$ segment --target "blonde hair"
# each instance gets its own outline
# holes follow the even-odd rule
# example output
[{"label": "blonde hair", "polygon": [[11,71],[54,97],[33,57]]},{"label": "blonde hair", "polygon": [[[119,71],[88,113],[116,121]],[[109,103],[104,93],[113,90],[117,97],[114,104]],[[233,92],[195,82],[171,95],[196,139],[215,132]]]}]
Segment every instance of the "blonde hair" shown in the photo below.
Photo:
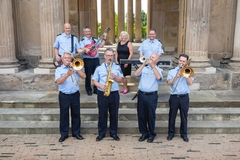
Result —
[{"label": "blonde hair", "polygon": [[119,36],[119,40],[121,41],[121,37],[122,35],[126,35],[127,37],[127,42],[129,39],[129,35],[126,31],[122,31]]}]

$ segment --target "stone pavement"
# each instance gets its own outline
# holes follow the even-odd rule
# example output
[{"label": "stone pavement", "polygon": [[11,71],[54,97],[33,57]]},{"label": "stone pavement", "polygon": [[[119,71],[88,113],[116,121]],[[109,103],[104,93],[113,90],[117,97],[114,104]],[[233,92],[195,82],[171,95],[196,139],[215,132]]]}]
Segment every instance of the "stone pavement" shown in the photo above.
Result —
[{"label": "stone pavement", "polygon": [[57,134],[33,134],[29,135],[21,134],[8,135],[2,134],[0,137],[0,160],[35,160],[44,159],[57,160],[61,159],[72,160],[136,160],[154,160],[158,159],[165,160],[175,159],[200,160],[240,160],[240,134],[195,134],[189,135],[189,142],[187,143],[182,140],[177,134],[172,141],[166,141],[166,134],[158,134],[153,143],[142,142],[138,142],[139,134],[134,135],[120,134],[120,141],[115,141],[107,135],[102,141],[96,143],[96,135],[92,134],[85,134],[81,135],[86,139],[79,141],[72,137],[70,137],[62,143],[58,143],[59,135]]}]

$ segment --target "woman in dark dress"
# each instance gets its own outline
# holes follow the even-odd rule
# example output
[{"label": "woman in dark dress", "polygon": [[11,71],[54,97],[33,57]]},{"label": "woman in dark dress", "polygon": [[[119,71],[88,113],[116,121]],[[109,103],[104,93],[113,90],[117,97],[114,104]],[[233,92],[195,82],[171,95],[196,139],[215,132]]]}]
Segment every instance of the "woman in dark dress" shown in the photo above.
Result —
[{"label": "woman in dark dress", "polygon": [[[116,58],[116,64],[120,64],[120,59],[131,59],[133,55],[133,47],[131,42],[129,42],[129,35],[126,31],[122,31],[120,34],[119,39],[120,40],[117,45],[116,50],[116,54],[115,60]],[[131,64],[121,64],[122,74],[123,72],[124,77],[123,82],[124,90],[121,90],[120,93],[125,94],[127,94],[129,90],[128,91],[127,82],[126,76],[129,75],[131,75]]]}]

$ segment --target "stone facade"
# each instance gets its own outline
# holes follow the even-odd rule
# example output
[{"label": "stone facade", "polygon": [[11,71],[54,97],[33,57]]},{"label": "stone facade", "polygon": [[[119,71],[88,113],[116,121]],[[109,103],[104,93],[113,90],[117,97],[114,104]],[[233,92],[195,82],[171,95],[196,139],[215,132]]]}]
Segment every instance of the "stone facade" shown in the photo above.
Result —
[{"label": "stone facade", "polygon": [[[240,22],[240,5],[237,0],[148,0],[148,29],[153,28],[157,30],[157,38],[161,40],[166,54],[173,55],[177,57],[179,53],[188,53],[192,59],[191,66],[195,68],[197,74],[196,76],[202,89],[230,89],[238,88],[239,79],[238,73],[240,66],[239,61],[239,38],[240,34],[238,30]],[[23,84],[27,83],[24,78],[18,75],[10,75],[28,69],[34,69],[32,74],[35,74],[35,79],[48,79],[47,75],[42,75],[39,78],[37,74],[53,74],[54,70],[51,62],[54,55],[52,46],[57,34],[63,32],[62,27],[64,22],[70,22],[72,25],[72,33],[80,39],[83,35],[82,28],[89,25],[92,29],[93,36],[97,37],[97,0],[53,0],[49,1],[45,0],[0,0],[0,16],[4,23],[1,25],[0,34],[7,38],[3,38],[0,44],[0,67],[1,77],[4,79],[9,76],[10,81],[23,85],[12,87],[17,90],[27,88]],[[139,15],[141,8],[141,1],[136,0],[136,6],[132,6],[133,0],[128,0],[129,8],[124,8],[124,5],[118,0],[116,4],[111,0],[101,1],[102,28],[102,32],[108,27],[113,28],[109,33],[107,44],[115,43],[114,30],[114,5],[118,5],[119,22],[123,23],[124,10],[131,12],[135,7],[137,15],[136,36],[136,42],[141,42],[141,30],[139,26],[141,22]],[[212,78],[208,84],[204,85],[201,76],[206,78]],[[133,28],[127,28],[127,30],[132,38]],[[129,18],[127,22],[131,27],[133,23],[133,19]],[[4,90],[5,86],[4,84],[0,88]],[[124,27],[119,23],[119,28]],[[210,74],[215,74],[215,76],[211,77]],[[132,13],[127,13],[130,17]],[[223,71],[219,72],[218,68]],[[227,71],[222,69],[227,68]]]}]

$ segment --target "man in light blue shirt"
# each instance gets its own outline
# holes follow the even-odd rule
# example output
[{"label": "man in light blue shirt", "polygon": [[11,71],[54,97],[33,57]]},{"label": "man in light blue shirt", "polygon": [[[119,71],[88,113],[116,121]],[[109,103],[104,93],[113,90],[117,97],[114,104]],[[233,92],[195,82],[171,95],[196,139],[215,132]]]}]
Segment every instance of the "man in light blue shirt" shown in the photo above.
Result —
[{"label": "man in light blue shirt", "polygon": [[163,78],[162,71],[163,73],[163,69],[157,67],[157,63],[159,60],[159,55],[154,53],[155,54],[151,54],[150,58],[147,60],[136,70],[135,75],[137,78],[141,78],[139,83],[138,90],[139,88],[138,95],[137,106],[138,120],[139,130],[142,135],[139,139],[140,142],[145,141],[143,140],[148,139],[147,142],[149,143],[153,142],[156,135],[155,131],[154,133],[155,127],[156,113],[156,109],[158,102],[158,93],[157,93],[159,85]]},{"label": "man in light blue shirt", "polygon": [[[102,41],[98,44],[96,44],[96,48],[93,50],[91,50],[91,46],[95,45],[95,44],[97,41],[97,39],[91,36],[91,30],[88,26],[83,29],[84,33],[84,37],[80,40],[80,47],[81,49],[86,51],[85,54],[82,54],[86,76],[85,83],[85,89],[88,95],[91,96],[93,90],[93,93],[97,94],[97,89],[94,85],[92,90],[91,81],[91,77],[93,74],[95,70],[100,64],[98,49],[99,48],[103,47],[105,45],[107,33],[104,33],[104,37]],[[91,51],[91,53],[93,52],[95,54],[90,54]],[[93,56],[90,56],[91,55]]]},{"label": "man in light blue shirt", "polygon": [[54,43],[53,48],[54,46],[55,59],[57,60],[54,60],[60,64],[56,64],[55,66],[60,66],[61,64],[61,57],[64,52],[71,52],[73,56],[75,53],[76,55],[76,49],[78,53],[83,51],[80,48],[80,44],[79,46],[78,40],[76,36],[71,34],[71,27],[70,23],[65,23],[63,29],[64,27],[64,33],[60,34],[58,34]]},{"label": "man in light blue shirt", "polygon": [[185,54],[179,54],[178,66],[173,69],[169,70],[167,77],[167,83],[170,87],[170,93],[169,106],[170,108],[169,113],[168,134],[167,140],[172,140],[174,136],[175,132],[175,122],[178,110],[179,108],[180,112],[181,120],[180,131],[181,137],[183,141],[188,142],[189,140],[187,136],[187,128],[188,118],[187,120],[188,115],[189,105],[189,101],[190,85],[192,85],[194,81],[194,78],[189,75],[189,77],[184,77],[181,73],[181,71],[182,67],[186,66],[188,63],[189,56]]},{"label": "man in light blue shirt", "polygon": [[119,83],[122,83],[123,79],[123,74],[122,74],[120,66],[115,64],[114,61],[114,50],[111,48],[107,48],[104,54],[105,62],[104,62],[98,67],[96,69],[92,78],[92,80],[93,84],[97,87],[98,91],[97,90],[98,111],[99,115],[98,124],[98,136],[95,141],[100,141],[105,137],[107,130],[108,111],[109,111],[110,117],[110,135],[114,140],[119,141],[120,139],[117,134],[118,125],[118,121],[119,99],[120,101],[119,92]]},{"label": "man in light blue shirt", "polygon": [[138,50],[139,52],[140,57],[145,56],[146,58],[150,58],[150,55],[153,53],[155,53],[159,55],[160,57],[162,53],[163,55],[164,53],[164,52],[162,48],[162,43],[157,39],[156,38],[156,31],[155,29],[151,29],[148,34],[149,39],[148,37],[147,39],[143,41]]},{"label": "man in light blue shirt", "polygon": [[64,52],[62,56],[62,60],[63,64],[59,67],[56,68],[55,73],[55,81],[58,85],[59,94],[60,116],[60,132],[61,136],[59,140],[59,142],[63,142],[67,137],[68,139],[69,127],[69,107],[71,108],[72,128],[72,136],[79,140],[82,140],[83,138],[80,134],[80,128],[81,124],[80,115],[80,101],[79,84],[79,80],[80,78],[84,78],[86,77],[85,73],[81,70],[74,70],[71,68],[72,64],[71,65],[72,58],[73,58],[71,53],[69,52]]}]

